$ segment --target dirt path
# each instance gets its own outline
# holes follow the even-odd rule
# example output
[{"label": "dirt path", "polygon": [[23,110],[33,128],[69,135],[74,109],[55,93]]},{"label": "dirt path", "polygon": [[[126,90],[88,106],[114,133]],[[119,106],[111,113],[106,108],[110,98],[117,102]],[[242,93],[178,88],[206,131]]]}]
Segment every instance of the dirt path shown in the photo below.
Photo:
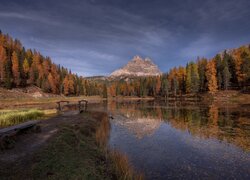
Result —
[{"label": "dirt path", "polygon": [[16,142],[14,148],[8,150],[0,151],[0,177],[9,177],[6,179],[16,179],[14,175],[17,171],[21,172],[25,174],[24,170],[32,168],[27,168],[27,166],[30,166],[32,161],[33,155],[45,146],[50,139],[54,136],[61,126],[68,124],[74,124],[83,121],[84,119],[83,115],[76,112],[69,112],[62,115],[57,116],[46,120],[42,120],[39,124],[41,127],[41,132],[39,133],[30,132],[28,133],[19,135],[16,139]]}]

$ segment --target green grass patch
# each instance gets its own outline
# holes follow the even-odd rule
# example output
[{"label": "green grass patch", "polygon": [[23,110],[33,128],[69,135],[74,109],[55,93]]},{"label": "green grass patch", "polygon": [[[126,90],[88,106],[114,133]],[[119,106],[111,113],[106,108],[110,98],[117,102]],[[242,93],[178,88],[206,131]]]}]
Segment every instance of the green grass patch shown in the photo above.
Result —
[{"label": "green grass patch", "polygon": [[33,120],[41,117],[45,115],[45,112],[41,111],[43,110],[31,109],[25,109],[21,110],[4,110],[0,111],[0,127],[12,126],[13,125],[19,124],[26,121],[31,120]]},{"label": "green grass patch", "polygon": [[78,126],[64,126],[60,131],[57,137],[50,143],[48,147],[39,154],[37,158],[38,163],[33,164],[33,173],[32,175],[34,179],[93,179],[110,179],[110,174],[105,162],[105,157],[101,149],[97,146],[91,133],[91,129],[87,129],[86,127],[81,128]]}]

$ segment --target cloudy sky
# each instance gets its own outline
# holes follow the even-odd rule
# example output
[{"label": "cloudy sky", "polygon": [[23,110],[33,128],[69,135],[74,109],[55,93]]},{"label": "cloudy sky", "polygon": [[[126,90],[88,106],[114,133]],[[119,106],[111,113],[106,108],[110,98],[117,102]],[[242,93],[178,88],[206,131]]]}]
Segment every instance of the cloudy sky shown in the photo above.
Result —
[{"label": "cloudy sky", "polygon": [[3,33],[8,33],[12,36],[21,40],[26,48],[34,48],[41,52],[44,56],[50,56],[54,62],[69,68],[74,72],[84,76],[101,75],[108,75],[114,70],[124,65],[135,55],[139,55],[143,57],[150,57],[159,67],[164,72],[174,66],[181,65],[185,65],[187,61],[194,60],[198,56],[210,58],[217,53],[225,49],[237,47],[241,45],[250,43],[250,0],[244,0],[128,0],[0,0],[0,28]]}]

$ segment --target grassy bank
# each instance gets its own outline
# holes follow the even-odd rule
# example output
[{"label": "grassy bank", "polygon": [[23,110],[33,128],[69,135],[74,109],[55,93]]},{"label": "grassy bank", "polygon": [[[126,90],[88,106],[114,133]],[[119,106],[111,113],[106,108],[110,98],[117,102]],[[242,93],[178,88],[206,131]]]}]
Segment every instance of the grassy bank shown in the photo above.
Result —
[{"label": "grassy bank", "polygon": [[213,94],[206,93],[202,94],[202,101],[208,102],[212,102],[216,104],[222,104],[226,103],[237,104],[248,104],[250,100],[250,94],[241,93],[240,91],[228,90],[224,90],[226,91],[219,91]]},{"label": "grassy bank", "polygon": [[56,113],[56,111],[52,109],[53,110],[47,110],[29,109],[22,109],[18,110],[1,110],[0,113],[0,127],[5,127],[14,125],[19,124],[26,121],[31,120],[42,118],[42,117],[51,115]]},{"label": "grassy bank", "polygon": [[63,100],[69,101],[72,102],[76,102],[80,100],[85,99],[89,101],[90,102],[99,102],[104,99],[98,96],[81,96],[67,97],[63,96],[51,97],[41,97],[37,98],[31,97],[20,97],[22,96],[13,98],[12,97],[1,99],[1,96],[0,99],[1,103],[0,105],[0,109],[3,109],[15,107],[32,107],[36,106],[48,108],[56,108],[57,106],[56,102]]},{"label": "grassy bank", "polygon": [[[175,97],[170,96],[167,98],[159,96],[160,97],[144,97],[126,96],[108,97],[108,101],[118,101],[116,102],[122,101],[145,100],[156,100],[183,101],[192,101],[215,102],[221,103],[225,102],[243,104],[250,100],[250,94],[244,94],[239,91],[218,91],[218,92],[212,95],[206,92],[207,93],[195,94],[188,94],[178,95]],[[13,108],[17,107],[26,108],[35,108],[33,107],[42,108],[56,108],[57,106],[56,102],[63,100],[66,100],[72,102],[70,103],[75,103],[80,100],[85,99],[91,102],[99,103],[106,99],[103,98],[98,96],[83,96],[67,97],[63,96],[51,97],[42,97],[38,98],[26,97],[19,96],[21,97],[14,97],[16,98],[11,97],[2,99],[0,98],[1,103],[0,104],[0,109]]]},{"label": "grassy bank", "polygon": [[83,122],[76,124],[62,127],[55,139],[52,140],[49,145],[36,156],[35,160],[37,163],[33,164],[32,175],[34,179],[45,179],[49,178],[54,179],[142,179],[142,176],[137,174],[129,164],[127,157],[117,152],[106,150],[110,129],[109,119],[105,113],[95,113],[87,113],[83,114],[84,118]]}]

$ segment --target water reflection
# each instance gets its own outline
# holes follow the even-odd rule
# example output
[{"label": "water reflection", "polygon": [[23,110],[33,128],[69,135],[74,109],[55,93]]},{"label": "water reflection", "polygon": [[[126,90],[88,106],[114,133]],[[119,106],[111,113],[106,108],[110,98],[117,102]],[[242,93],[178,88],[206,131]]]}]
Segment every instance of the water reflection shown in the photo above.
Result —
[{"label": "water reflection", "polygon": [[250,179],[250,123],[249,106],[244,107],[209,105],[196,104],[186,105],[176,102],[172,104],[159,102],[136,102],[108,102],[108,111],[115,117],[111,122],[112,125],[109,144],[113,147],[127,153],[132,162],[139,170],[143,170],[149,179],[154,179],[183,178],[187,179],[200,178],[221,179],[225,178],[246,179]]},{"label": "water reflection", "polygon": [[100,119],[99,120],[96,131],[95,132],[95,137],[97,142],[100,147],[106,148],[109,140],[110,134],[110,129],[111,127],[110,122],[106,113],[99,113],[92,116],[97,116],[96,119]]},{"label": "water reflection", "polygon": [[116,115],[116,123],[122,125],[132,131],[138,138],[142,138],[144,136],[150,136],[160,127],[161,123],[169,123],[173,127],[182,131],[186,131],[195,136],[206,138],[215,138],[219,140],[228,142],[236,145],[247,151],[250,151],[250,113],[248,112],[249,108],[223,106],[225,107],[219,107],[215,105],[205,105],[179,106],[176,104],[172,105],[159,103],[153,101],[151,102],[117,102],[113,101],[107,104],[110,112]]}]

